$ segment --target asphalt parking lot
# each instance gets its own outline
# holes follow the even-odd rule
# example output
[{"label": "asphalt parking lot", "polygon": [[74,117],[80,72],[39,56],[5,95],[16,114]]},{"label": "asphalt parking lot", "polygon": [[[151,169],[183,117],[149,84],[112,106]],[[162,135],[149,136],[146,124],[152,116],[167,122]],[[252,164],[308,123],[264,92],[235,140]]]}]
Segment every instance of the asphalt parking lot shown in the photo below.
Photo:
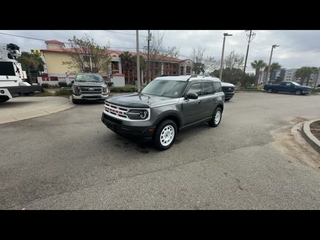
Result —
[{"label": "asphalt parking lot", "polygon": [[[1,124],[0,135],[5,137],[0,143],[1,154],[0,163],[0,209],[172,209],[320,209],[319,192],[320,172],[318,167],[319,155],[299,137],[299,133],[295,127],[303,122],[319,117],[318,95],[300,96],[281,94],[253,93],[238,93],[231,101],[226,103],[222,121],[218,128],[213,129],[204,124],[180,133],[175,144],[168,151],[160,152],[147,145],[143,146],[118,136],[105,127],[100,119],[103,108],[103,103],[80,104],[54,113]],[[7,110],[9,102],[0,105],[0,111]],[[51,112],[43,106],[36,111],[45,110]],[[62,101],[60,106],[69,104]],[[31,99],[25,106],[32,103]]]}]

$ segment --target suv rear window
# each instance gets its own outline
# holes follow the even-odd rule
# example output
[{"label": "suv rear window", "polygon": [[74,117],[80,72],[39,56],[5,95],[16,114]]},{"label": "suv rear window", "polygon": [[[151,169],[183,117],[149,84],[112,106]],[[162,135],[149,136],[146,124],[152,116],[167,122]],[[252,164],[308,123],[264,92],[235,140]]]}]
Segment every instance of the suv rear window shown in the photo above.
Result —
[{"label": "suv rear window", "polygon": [[15,76],[16,74],[15,75],[15,70],[12,62],[0,62],[0,75],[9,76]]}]

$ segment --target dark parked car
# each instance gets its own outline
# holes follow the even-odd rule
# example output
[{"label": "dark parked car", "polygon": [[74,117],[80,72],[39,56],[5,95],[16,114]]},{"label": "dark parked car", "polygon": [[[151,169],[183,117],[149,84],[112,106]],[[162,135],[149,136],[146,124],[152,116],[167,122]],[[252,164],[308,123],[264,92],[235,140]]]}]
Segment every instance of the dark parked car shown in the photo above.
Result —
[{"label": "dark parked car", "polygon": [[132,137],[136,140],[140,139],[153,142],[155,148],[162,150],[169,149],[173,144],[177,134],[181,130],[202,122],[207,122],[209,126],[216,127],[220,124],[224,107],[224,101],[225,95],[222,90],[221,82],[218,78],[188,75],[180,76],[164,76],[158,77],[151,81],[141,92],[115,95],[106,100],[101,118],[102,122],[110,129],[116,133],[125,137]]},{"label": "dark parked car", "polygon": [[298,83],[291,81],[282,81],[284,82],[280,82],[280,84],[265,84],[263,89],[269,93],[273,93],[282,92],[293,93],[297,95],[305,95],[310,93],[311,91],[311,87],[305,86],[303,86]]},{"label": "dark parked car", "polygon": [[225,94],[225,101],[228,101],[232,99],[235,93],[235,85],[230,83],[225,82],[221,82],[222,86],[222,89]]}]

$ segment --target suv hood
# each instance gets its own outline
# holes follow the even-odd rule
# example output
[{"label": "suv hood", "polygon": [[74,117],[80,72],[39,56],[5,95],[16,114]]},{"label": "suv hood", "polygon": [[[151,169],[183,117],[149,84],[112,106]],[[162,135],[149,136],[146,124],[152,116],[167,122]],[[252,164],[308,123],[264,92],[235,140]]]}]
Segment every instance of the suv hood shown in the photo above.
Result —
[{"label": "suv hood", "polygon": [[235,87],[235,85],[230,83],[225,82],[221,82],[222,87],[223,86],[230,87]]},{"label": "suv hood", "polygon": [[72,85],[77,86],[103,86],[107,85],[103,82],[74,82],[74,84]]},{"label": "suv hood", "polygon": [[118,94],[108,98],[105,102],[112,104],[128,107],[137,108],[148,108],[152,106],[153,107],[160,105],[173,103],[177,102],[179,98],[171,98],[158,96],[146,95],[139,93],[127,93],[123,94]]}]

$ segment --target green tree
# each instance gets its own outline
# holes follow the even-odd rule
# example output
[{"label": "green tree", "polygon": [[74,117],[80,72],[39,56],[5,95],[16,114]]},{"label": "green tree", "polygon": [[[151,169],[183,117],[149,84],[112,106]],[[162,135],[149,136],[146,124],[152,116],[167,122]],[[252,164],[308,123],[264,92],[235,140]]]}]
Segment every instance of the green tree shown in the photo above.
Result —
[{"label": "green tree", "polygon": [[268,65],[262,60],[255,60],[255,61],[251,63],[252,68],[256,69],[255,70],[255,80],[254,85],[257,86],[258,84],[258,80],[262,72],[265,68]]},{"label": "green tree", "polygon": [[275,79],[275,83],[279,83],[284,80],[283,79],[281,76],[279,76]]},{"label": "green tree", "polygon": [[29,81],[30,84],[31,82],[31,70],[35,71],[38,73],[40,72],[38,71],[43,71],[44,67],[44,63],[40,56],[37,54],[35,54],[27,52],[22,52],[20,57],[16,60],[20,63],[21,63],[22,67],[26,69]]},{"label": "green tree", "polygon": [[130,79],[128,78],[130,77],[129,74],[129,69],[133,66],[134,62],[133,56],[130,52],[126,51],[122,53],[119,56],[121,60],[122,69],[124,70],[127,76],[125,76],[126,80],[126,82],[129,82]]},{"label": "green tree", "polygon": [[303,85],[305,81],[306,79],[307,81],[306,85],[310,84],[309,83],[310,77],[311,74],[315,73],[315,72],[317,68],[315,67],[309,67],[305,66],[303,67],[302,67],[295,72],[295,76],[296,78],[300,78],[301,80],[300,79],[300,84]]},{"label": "green tree", "polygon": [[[271,80],[271,76],[274,71],[279,70],[280,70],[282,66],[277,62],[275,62],[271,64],[270,67],[270,75],[268,81],[269,83]],[[267,73],[269,69],[269,68],[267,65],[264,69],[264,73],[265,72]]]},{"label": "green tree", "polygon": [[70,42],[71,48],[69,49],[61,48],[67,54],[68,54],[71,60],[62,62],[63,65],[68,65],[68,69],[78,69],[79,71],[86,72],[99,73],[103,75],[105,74],[110,75],[109,68],[111,61],[111,56],[108,52],[108,46],[101,46],[96,43],[93,38],[92,38],[86,33],[82,39],[80,39],[75,36],[71,39],[67,40]]},{"label": "green tree", "polygon": [[[223,70],[223,81],[226,82],[232,83],[236,85],[239,82],[241,82],[241,78],[243,78],[243,70],[236,68],[231,68],[233,69],[227,68]],[[214,77],[219,77],[219,74],[220,70],[216,70],[210,73],[210,75]]]}]

